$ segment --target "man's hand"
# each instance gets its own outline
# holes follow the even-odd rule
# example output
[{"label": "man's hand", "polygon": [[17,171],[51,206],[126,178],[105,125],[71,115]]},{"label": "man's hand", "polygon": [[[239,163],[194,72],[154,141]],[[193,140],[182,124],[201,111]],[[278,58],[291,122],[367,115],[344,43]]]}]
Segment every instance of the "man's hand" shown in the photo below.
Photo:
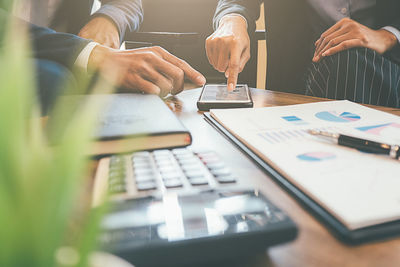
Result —
[{"label": "man's hand", "polygon": [[120,38],[118,29],[112,21],[107,18],[103,17],[95,17],[86,24],[80,31],[78,35],[83,38],[92,40],[100,44],[113,48],[118,49],[120,46]]},{"label": "man's hand", "polygon": [[205,85],[206,80],[203,75],[194,69],[186,62],[174,56],[160,47],[153,47],[122,51],[99,45],[94,48],[90,56],[88,67],[90,69],[97,69],[107,78],[119,86],[136,91],[164,96],[168,94],[178,94],[183,90],[184,84],[184,78],[186,77],[199,86]]},{"label": "man's hand", "polygon": [[217,70],[224,73],[227,78],[228,90],[232,90],[236,87],[238,75],[243,69],[245,65],[250,58],[250,41],[247,29],[246,21],[241,16],[227,16],[222,19],[218,28],[214,33],[207,38],[206,43],[206,49],[209,62]]},{"label": "man's hand", "polygon": [[382,54],[391,49],[396,45],[397,41],[396,37],[388,31],[382,29],[376,30],[371,29],[355,21],[348,18],[344,18],[322,34],[320,38],[315,43],[316,48],[313,59],[314,62],[319,62],[322,57],[330,56],[345,50],[356,47],[365,47],[374,50],[379,53]]}]

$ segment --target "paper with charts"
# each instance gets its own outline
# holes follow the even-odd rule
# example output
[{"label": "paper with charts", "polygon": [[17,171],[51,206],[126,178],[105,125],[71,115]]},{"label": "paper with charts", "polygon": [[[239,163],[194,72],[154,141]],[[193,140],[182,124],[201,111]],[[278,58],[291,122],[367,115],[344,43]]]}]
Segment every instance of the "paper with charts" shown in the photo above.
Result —
[{"label": "paper with charts", "polygon": [[320,129],[334,132],[338,132],[392,144],[400,144],[400,117],[368,108],[349,101],[333,101],[278,107],[246,109],[211,110],[211,115],[215,119],[260,157],[276,169],[295,185],[326,209],[351,230],[400,219],[400,162],[383,155],[378,155],[361,152],[357,150],[337,145],[308,134],[306,129]]}]

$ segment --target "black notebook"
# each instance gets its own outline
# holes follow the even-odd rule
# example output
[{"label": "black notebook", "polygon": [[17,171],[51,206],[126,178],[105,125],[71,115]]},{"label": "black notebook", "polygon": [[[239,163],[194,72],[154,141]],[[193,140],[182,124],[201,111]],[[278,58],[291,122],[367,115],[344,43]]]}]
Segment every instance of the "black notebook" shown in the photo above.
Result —
[{"label": "black notebook", "polygon": [[87,101],[99,101],[104,107],[98,115],[98,129],[95,134],[93,148],[90,155],[102,155],[131,152],[131,151],[148,150],[167,148],[184,147],[190,145],[192,141],[191,134],[168,107],[159,97],[154,95],[132,94],[110,94],[105,95],[67,96],[62,99],[63,104],[72,107],[76,107],[76,103],[84,103]]}]

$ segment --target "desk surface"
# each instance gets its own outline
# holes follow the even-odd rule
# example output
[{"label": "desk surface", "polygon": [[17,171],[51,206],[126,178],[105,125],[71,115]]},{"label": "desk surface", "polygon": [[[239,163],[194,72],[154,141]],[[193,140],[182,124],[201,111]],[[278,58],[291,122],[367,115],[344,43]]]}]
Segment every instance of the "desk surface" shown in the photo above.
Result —
[{"label": "desk surface", "polygon": [[[194,89],[185,91],[175,97],[168,98],[166,102],[191,132],[193,136],[193,148],[211,148],[221,155],[237,174],[243,177],[251,177],[249,183],[256,186],[276,204],[288,213],[298,225],[300,230],[297,240],[291,243],[271,248],[264,256],[251,260],[245,266],[358,266],[400,266],[400,238],[386,241],[351,247],[339,242],[322,224],[313,217],[286,192],[261,170],[243,153],[239,150],[205,121],[201,113],[197,111],[196,102],[200,93],[200,89]],[[251,89],[255,107],[277,106],[322,101],[328,101],[324,99],[256,89]],[[393,114],[400,115],[400,109],[374,107]]]}]

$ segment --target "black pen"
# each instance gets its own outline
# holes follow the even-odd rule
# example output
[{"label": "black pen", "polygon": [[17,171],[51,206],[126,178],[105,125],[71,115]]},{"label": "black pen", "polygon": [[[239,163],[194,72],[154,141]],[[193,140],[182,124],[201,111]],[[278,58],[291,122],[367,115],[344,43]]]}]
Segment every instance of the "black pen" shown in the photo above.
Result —
[{"label": "black pen", "polygon": [[389,156],[394,159],[399,159],[400,155],[400,145],[391,145],[377,142],[363,139],[351,136],[323,131],[317,130],[308,130],[308,134],[325,137],[335,141],[338,144],[344,146],[353,148],[367,152],[379,154],[384,154]]}]

